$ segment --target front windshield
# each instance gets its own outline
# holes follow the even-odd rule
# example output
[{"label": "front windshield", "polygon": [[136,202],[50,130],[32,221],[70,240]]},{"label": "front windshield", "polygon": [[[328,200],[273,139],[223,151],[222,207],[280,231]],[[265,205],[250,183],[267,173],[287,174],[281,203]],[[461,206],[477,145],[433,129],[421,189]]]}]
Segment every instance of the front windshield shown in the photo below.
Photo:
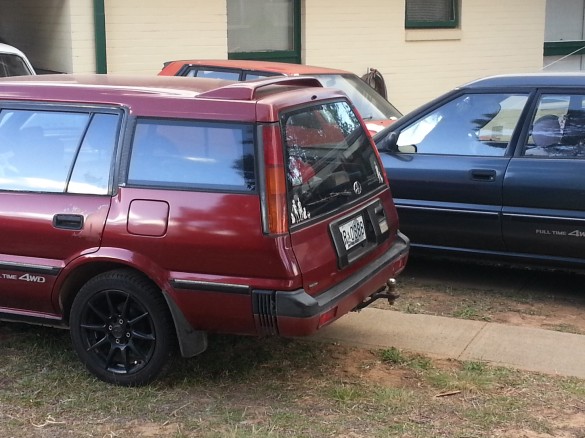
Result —
[{"label": "front windshield", "polygon": [[335,74],[333,75],[314,75],[325,87],[336,88],[345,92],[353,103],[365,121],[388,120],[395,121],[402,115],[393,105],[357,76],[352,74]]}]

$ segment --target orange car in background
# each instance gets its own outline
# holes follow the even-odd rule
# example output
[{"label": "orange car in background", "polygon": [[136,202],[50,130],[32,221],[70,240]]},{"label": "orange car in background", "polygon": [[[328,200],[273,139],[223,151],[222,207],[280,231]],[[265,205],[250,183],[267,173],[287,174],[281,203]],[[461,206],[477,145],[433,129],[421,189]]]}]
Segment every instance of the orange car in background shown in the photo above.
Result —
[{"label": "orange car in background", "polygon": [[271,76],[312,76],[317,78],[324,87],[337,88],[346,93],[363,118],[369,131],[374,134],[398,119],[402,115],[393,105],[359,77],[347,71],[306,65],[274,62],[242,60],[178,60],[165,63],[164,67],[159,74],[165,76],[199,77],[243,81],[265,78]]}]

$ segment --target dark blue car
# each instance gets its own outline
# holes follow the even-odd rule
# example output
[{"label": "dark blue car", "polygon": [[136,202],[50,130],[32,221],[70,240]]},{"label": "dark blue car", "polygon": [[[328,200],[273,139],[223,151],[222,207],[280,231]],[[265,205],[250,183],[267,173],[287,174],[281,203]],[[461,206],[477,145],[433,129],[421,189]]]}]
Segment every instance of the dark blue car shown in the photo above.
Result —
[{"label": "dark blue car", "polygon": [[548,74],[510,75],[485,78],[459,87],[405,116],[375,137],[389,178],[400,219],[401,230],[411,238],[413,252],[485,258],[497,261],[575,269],[585,268],[585,74]]}]

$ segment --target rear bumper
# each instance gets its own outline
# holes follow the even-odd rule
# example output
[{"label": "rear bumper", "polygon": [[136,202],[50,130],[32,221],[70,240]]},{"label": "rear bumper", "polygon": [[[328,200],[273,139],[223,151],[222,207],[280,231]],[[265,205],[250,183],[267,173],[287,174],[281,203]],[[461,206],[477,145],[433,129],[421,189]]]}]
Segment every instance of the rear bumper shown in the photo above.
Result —
[{"label": "rear bumper", "polygon": [[[399,274],[405,267],[409,251],[409,240],[403,233],[398,233],[396,240],[388,251],[368,265],[345,280],[317,296],[311,296],[303,289],[292,291],[276,291],[254,290],[253,295],[254,316],[257,329],[260,334],[278,334],[282,336],[301,336],[310,335],[326,324],[330,323],[350,311],[384,286],[388,280]],[[327,316],[325,322],[322,318],[323,314]]]}]

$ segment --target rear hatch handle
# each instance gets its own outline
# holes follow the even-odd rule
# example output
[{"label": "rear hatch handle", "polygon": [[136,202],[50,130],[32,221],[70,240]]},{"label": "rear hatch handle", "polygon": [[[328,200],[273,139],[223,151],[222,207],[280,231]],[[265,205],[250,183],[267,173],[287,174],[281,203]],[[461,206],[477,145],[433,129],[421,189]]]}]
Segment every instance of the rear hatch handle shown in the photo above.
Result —
[{"label": "rear hatch handle", "polygon": [[472,169],[470,172],[471,178],[472,180],[486,182],[494,182],[496,178],[496,170],[492,169]]}]

